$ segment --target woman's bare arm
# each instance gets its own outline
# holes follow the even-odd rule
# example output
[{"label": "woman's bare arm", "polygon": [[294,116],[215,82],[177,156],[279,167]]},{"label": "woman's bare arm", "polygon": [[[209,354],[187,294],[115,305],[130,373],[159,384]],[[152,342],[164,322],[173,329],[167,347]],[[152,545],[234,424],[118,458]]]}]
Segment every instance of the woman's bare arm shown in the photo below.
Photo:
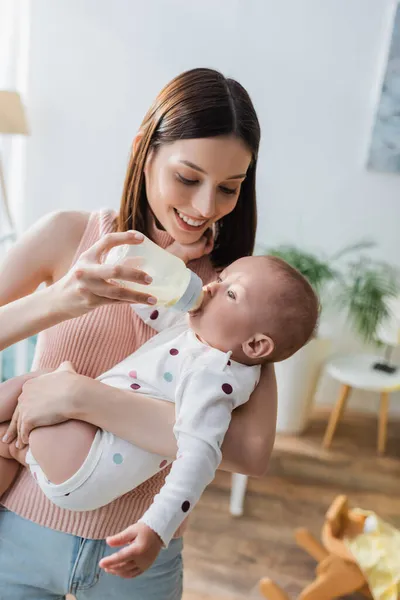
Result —
[{"label": "woman's bare arm", "polygon": [[[18,434],[22,442],[26,444],[31,430],[37,427],[52,425],[71,419],[82,420],[91,423],[147,450],[168,456],[175,457],[177,448],[173,428],[175,420],[175,407],[171,402],[158,400],[130,391],[121,390],[76,373],[68,363],[63,363],[57,370],[43,376],[32,378],[25,382],[19,397],[18,409],[8,430],[8,441],[13,440]],[[0,400],[2,391],[0,385]]]},{"label": "woman's bare arm", "polygon": [[[96,381],[88,380],[84,383],[85,393],[79,383],[71,395],[73,402],[71,417],[86,421],[108,430],[146,450],[162,455],[175,457],[177,448],[173,428],[175,420],[175,412],[174,405],[167,401],[163,402],[140,394],[115,389]],[[275,439],[277,404],[277,393],[274,369],[271,364],[263,368],[259,384],[247,403],[233,412],[231,422],[222,446],[223,460],[220,468],[232,472],[239,472],[249,475],[262,476],[267,470]]]},{"label": "woman's bare arm", "polygon": [[80,238],[82,236],[87,216],[79,213],[68,213],[68,216],[58,213],[43,218],[21,237],[19,241],[10,249],[0,269],[0,350],[53,325],[67,318],[67,314],[63,314],[52,287],[35,292],[41,283],[51,284],[56,271],[68,270]]},{"label": "woman's bare arm", "polygon": [[[24,385],[20,403],[20,410],[24,423],[24,441],[26,442],[30,430],[35,427],[53,424],[68,419],[75,419],[87,421],[149,451],[172,457],[176,455],[176,442],[173,432],[175,417],[175,406],[167,401],[156,400],[138,393],[116,389],[98,381],[77,374],[70,370],[62,370],[29,381]],[[223,469],[253,475],[261,475],[266,471],[275,436],[276,408],[276,386],[273,368],[269,366],[263,369],[259,385],[247,404],[234,411],[230,427],[226,435],[223,447]]]},{"label": "woman's bare arm", "polygon": [[[107,234],[81,255],[75,264],[71,266],[89,217],[86,213],[54,213],[43,219],[22,236],[20,240],[9,252],[0,270],[0,350],[20,340],[62,321],[83,315],[101,305],[121,302],[136,303],[147,303],[150,295],[114,284],[109,280],[120,279],[146,284],[145,273],[128,265],[107,265],[102,263],[102,256],[116,245],[127,244],[140,244],[143,239],[143,235],[136,232],[123,232]],[[42,290],[34,291],[42,283],[46,283],[48,287]]]},{"label": "woman's bare arm", "polygon": [[222,448],[223,458],[220,468],[224,470],[256,476],[261,476],[266,473],[273,448],[275,439],[277,411],[277,390],[275,374],[273,365],[265,365],[262,369],[260,382],[247,403],[235,410],[232,415],[232,419],[224,440]]}]

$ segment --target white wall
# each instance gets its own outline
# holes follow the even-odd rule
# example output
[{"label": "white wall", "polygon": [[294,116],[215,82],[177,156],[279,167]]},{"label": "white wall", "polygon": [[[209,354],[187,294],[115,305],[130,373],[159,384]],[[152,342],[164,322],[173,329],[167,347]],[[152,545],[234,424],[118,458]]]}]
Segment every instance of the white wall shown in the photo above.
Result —
[{"label": "white wall", "polygon": [[[271,244],[289,241],[329,252],[368,236],[377,241],[382,257],[400,265],[400,176],[366,172],[364,161],[389,39],[396,0],[227,0],[192,2],[185,0],[117,0],[36,0],[31,4],[32,17],[28,106],[33,134],[28,144],[25,212],[20,215],[26,225],[47,211],[62,208],[118,207],[130,143],[150,102],[163,84],[180,71],[196,66],[212,66],[240,80],[248,89],[259,113],[263,134],[258,184],[260,214],[258,241]],[[332,397],[332,388],[328,388],[323,399]]]}]

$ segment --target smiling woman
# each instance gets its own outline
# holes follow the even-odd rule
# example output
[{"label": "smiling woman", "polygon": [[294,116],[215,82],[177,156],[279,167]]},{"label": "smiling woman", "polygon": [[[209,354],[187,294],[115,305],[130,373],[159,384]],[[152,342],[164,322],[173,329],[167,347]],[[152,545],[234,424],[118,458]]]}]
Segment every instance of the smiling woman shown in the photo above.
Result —
[{"label": "smiling woman", "polygon": [[[256,203],[255,178],[260,135],[260,127],[250,98],[246,90],[235,80],[225,78],[210,69],[195,69],[185,74],[185,83],[180,76],[170,82],[160,93],[145,117],[134,143],[134,149],[127,172],[119,217],[117,223],[119,232],[134,228],[149,236],[150,217],[148,206],[161,227],[170,233],[178,243],[189,244],[198,240],[211,225],[216,224],[216,242],[210,258],[217,269],[226,266],[238,258],[252,254],[256,227]],[[236,236],[235,232],[240,226],[241,236]]]},{"label": "smiling woman", "polygon": [[[207,228],[227,215],[235,208],[240,194],[241,187],[252,159],[251,153],[242,141],[232,136],[224,136],[219,138],[207,138],[199,140],[183,140],[170,144],[163,145],[158,149],[151,152],[145,168],[145,175],[148,182],[149,201],[150,207],[158,220],[165,228],[168,222],[176,234],[176,240],[186,244],[193,242],[199,234],[203,234]],[[173,199],[173,204],[165,204],[164,196]]]}]

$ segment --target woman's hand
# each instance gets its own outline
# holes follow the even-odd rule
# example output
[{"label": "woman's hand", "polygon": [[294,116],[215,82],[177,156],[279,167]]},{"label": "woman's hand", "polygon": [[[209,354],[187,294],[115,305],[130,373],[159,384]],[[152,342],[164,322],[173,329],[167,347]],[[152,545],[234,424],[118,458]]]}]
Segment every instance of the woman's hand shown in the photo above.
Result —
[{"label": "woman's hand", "polygon": [[11,443],[17,437],[17,447],[21,449],[28,444],[30,432],[36,427],[53,425],[68,420],[69,416],[68,405],[69,398],[72,394],[74,383],[78,377],[71,363],[63,362],[58,369],[50,373],[36,377],[25,382],[22,388],[22,392],[18,399],[18,405],[14,413],[4,440]]},{"label": "woman's hand", "polygon": [[181,244],[175,241],[165,249],[169,252],[180,258],[187,264],[189,262],[200,258],[211,253],[214,246],[214,230],[210,227],[198,241],[191,244]]},{"label": "woman's hand", "polygon": [[71,318],[77,317],[90,311],[99,306],[118,302],[154,304],[157,300],[148,294],[134,291],[111,281],[116,279],[134,282],[145,285],[151,282],[151,278],[144,272],[127,264],[114,265],[102,264],[102,259],[113,247],[125,244],[140,244],[143,240],[143,234],[133,231],[107,234],[81,255],[78,261],[66,274],[52,286],[56,303],[59,311]]}]

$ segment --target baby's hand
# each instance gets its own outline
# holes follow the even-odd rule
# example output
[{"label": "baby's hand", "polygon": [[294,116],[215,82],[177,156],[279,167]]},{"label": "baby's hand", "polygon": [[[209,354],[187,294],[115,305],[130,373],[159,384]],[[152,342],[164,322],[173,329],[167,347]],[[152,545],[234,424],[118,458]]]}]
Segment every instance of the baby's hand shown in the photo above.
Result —
[{"label": "baby's hand", "polygon": [[150,528],[143,523],[136,523],[116,535],[108,537],[106,541],[110,547],[115,547],[127,544],[128,545],[111,555],[101,559],[99,565],[105,572],[125,578],[133,578],[141,574],[151,566],[157,557],[162,546],[162,542],[158,535]]},{"label": "baby's hand", "polygon": [[186,263],[200,258],[211,253],[214,246],[214,235],[213,231],[210,227],[199,240],[191,244],[181,244],[175,241],[165,249],[169,252],[180,258]]}]

